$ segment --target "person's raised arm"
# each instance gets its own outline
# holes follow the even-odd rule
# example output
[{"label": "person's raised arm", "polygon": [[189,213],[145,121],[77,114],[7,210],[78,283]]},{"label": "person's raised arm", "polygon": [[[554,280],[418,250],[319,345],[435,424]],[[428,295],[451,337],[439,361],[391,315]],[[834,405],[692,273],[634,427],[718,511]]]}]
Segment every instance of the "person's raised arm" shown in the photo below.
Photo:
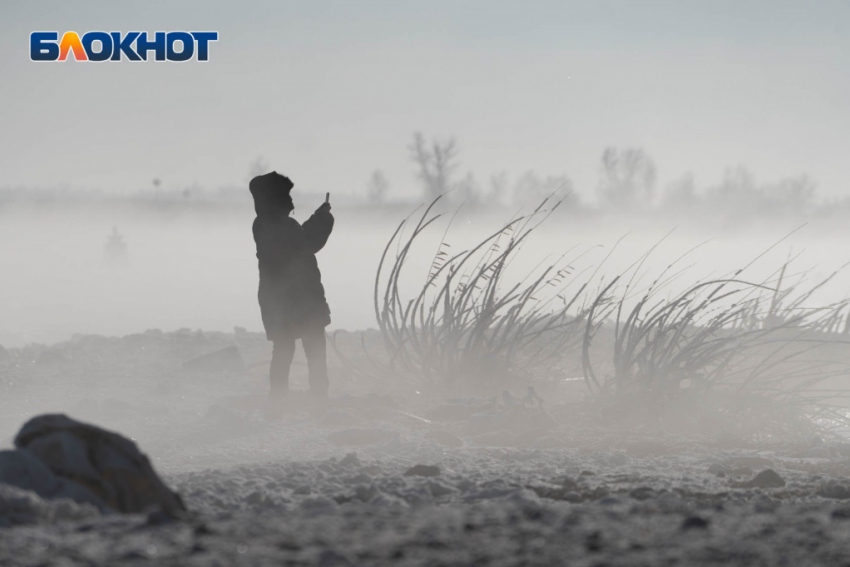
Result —
[{"label": "person's raised arm", "polygon": [[334,224],[334,218],[330,211],[331,207],[329,202],[324,202],[309,219],[302,224],[302,227],[307,245],[312,253],[316,253],[324,247],[332,231]]}]

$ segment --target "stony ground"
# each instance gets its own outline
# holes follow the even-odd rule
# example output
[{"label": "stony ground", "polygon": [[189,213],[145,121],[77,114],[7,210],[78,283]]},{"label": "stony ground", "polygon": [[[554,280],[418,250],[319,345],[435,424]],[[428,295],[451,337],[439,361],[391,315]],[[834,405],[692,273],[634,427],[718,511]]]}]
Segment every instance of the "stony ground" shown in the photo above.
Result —
[{"label": "stony ground", "polygon": [[[214,335],[187,332],[167,334],[148,333],[127,338],[80,338],[58,346],[10,350],[1,362],[0,439],[9,439],[28,416],[45,411],[63,411],[134,437],[166,481],[182,494],[192,514],[176,521],[159,515],[107,516],[69,502],[43,502],[29,493],[0,488],[0,565],[527,565],[850,565],[850,445],[816,438],[792,445],[746,446],[721,439],[698,439],[646,431],[609,431],[568,422],[569,408],[553,389],[539,388],[546,400],[543,409],[484,398],[445,399],[363,383],[337,369],[333,399],[327,408],[308,407],[296,394],[280,420],[265,417],[263,364],[268,354],[264,340],[252,334]],[[185,371],[182,362],[235,343],[249,368],[245,371]]]}]

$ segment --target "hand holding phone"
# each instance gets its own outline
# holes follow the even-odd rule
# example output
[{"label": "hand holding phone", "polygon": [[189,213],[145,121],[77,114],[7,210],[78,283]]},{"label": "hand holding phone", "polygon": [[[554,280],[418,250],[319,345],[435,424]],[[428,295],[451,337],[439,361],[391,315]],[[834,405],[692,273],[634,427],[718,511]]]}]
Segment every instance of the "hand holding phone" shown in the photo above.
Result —
[{"label": "hand holding phone", "polygon": [[329,198],[329,191],[328,193],[327,191],[325,200],[323,204],[319,207],[318,211],[330,211],[331,205],[330,207]]}]

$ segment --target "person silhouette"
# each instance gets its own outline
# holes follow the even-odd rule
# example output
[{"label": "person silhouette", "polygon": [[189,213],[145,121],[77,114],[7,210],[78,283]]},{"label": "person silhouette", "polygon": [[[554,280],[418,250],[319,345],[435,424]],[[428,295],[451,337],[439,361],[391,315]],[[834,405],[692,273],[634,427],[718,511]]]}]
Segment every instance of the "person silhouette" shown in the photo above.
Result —
[{"label": "person silhouette", "polygon": [[332,322],[315,254],[325,246],[333,228],[334,220],[329,202],[323,203],[303,225],[290,216],[295,207],[290,193],[294,185],[290,179],[274,171],[253,178],[248,187],[254,199],[256,215],[252,228],[259,268],[259,282],[258,299],[267,339],[274,343],[270,371],[270,400],[280,403],[289,393],[289,370],[294,357],[296,340],[300,338],[308,363],[309,394],[320,400],[327,399],[328,385],[325,327]]}]

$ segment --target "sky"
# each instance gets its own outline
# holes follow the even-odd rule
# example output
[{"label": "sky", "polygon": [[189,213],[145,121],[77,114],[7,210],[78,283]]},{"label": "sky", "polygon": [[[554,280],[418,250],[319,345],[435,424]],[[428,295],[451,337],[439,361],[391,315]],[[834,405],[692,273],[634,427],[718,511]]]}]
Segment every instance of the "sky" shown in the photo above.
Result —
[{"label": "sky", "polygon": [[[789,2],[780,0],[690,1],[430,1],[424,2],[253,1],[120,2],[4,0],[0,12],[0,187],[66,187],[121,192],[148,190],[156,177],[165,188],[246,186],[251,163],[261,155],[271,168],[290,176],[302,191],[363,194],[372,171],[382,169],[390,183],[390,196],[406,197],[418,191],[407,147],[416,130],[431,138],[457,137],[462,172],[470,171],[485,188],[491,174],[505,172],[512,178],[532,169],[543,175],[568,174],[578,193],[591,200],[597,183],[600,156],[605,147],[642,148],[657,162],[660,188],[692,172],[699,187],[718,182],[727,167],[744,164],[763,182],[807,172],[817,183],[821,196],[850,195],[850,11],[850,1]],[[29,33],[36,30],[57,31],[199,30],[220,32],[206,63],[43,63],[29,61]]]}]

